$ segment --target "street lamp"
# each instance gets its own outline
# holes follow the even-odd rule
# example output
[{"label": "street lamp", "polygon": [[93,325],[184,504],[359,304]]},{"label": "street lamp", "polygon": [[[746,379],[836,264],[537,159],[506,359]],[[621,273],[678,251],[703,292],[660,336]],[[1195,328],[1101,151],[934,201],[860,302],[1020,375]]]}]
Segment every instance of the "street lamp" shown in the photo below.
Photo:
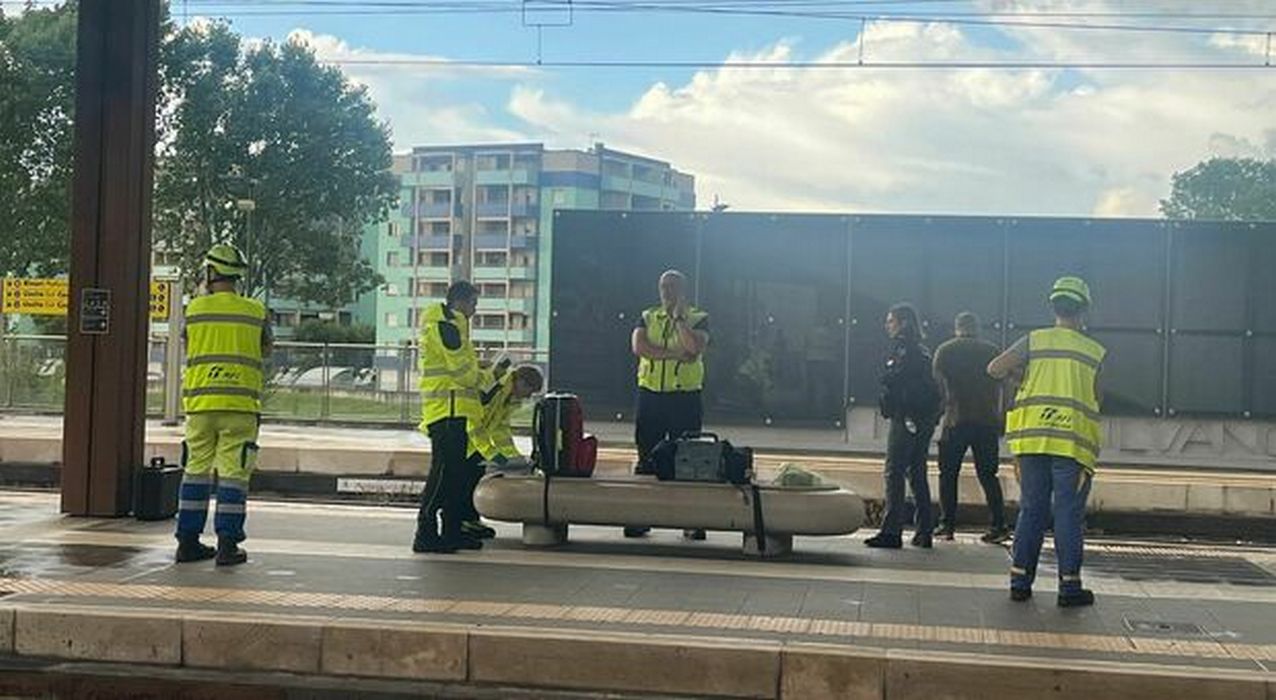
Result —
[{"label": "street lamp", "polygon": [[252,214],[257,206],[255,200],[250,198],[243,198],[235,200],[235,208],[246,216],[246,246],[245,255],[248,261],[248,269],[245,281],[246,290],[253,290],[253,276],[252,272],[254,261],[254,238],[252,226]]}]

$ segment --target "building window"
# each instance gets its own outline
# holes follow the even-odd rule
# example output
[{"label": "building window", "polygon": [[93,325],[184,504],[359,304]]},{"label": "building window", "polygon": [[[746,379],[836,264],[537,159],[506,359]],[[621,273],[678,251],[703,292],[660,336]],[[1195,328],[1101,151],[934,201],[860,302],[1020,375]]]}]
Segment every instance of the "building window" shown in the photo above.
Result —
[{"label": "building window", "polygon": [[391,237],[398,237],[400,234],[400,228],[397,222],[392,221],[388,223],[388,235]]},{"label": "building window", "polygon": [[386,263],[387,267],[397,267],[400,263],[400,255],[398,251],[387,252],[386,259]]},{"label": "building window", "polygon": [[400,289],[397,283],[387,283],[385,288],[385,292],[386,296],[400,296]]},{"label": "building window", "polygon": [[399,317],[397,313],[391,312],[385,314],[384,319],[384,326],[391,328],[397,328],[399,325]]}]

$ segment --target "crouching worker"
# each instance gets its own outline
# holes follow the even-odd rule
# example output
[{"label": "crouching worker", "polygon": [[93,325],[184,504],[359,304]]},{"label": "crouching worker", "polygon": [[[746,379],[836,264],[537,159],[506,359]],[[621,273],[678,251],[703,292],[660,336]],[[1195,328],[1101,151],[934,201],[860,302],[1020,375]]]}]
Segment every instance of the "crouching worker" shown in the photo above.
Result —
[{"label": "crouching worker", "polygon": [[[240,295],[236,287],[250,267],[242,253],[230,244],[213,245],[205,259],[205,282],[208,293],[191,301],[185,312],[186,368],[183,378],[183,407],[187,416],[182,458],[184,469],[176,534],[178,542],[176,562],[192,562],[215,558],[218,566],[242,565],[248,556],[238,545],[243,541],[249,480],[256,463],[264,358],[270,354],[272,339],[263,303]],[[209,498],[215,486],[216,496],[215,530],[218,537],[216,550],[199,542],[206,525]]]},{"label": "crouching worker", "polygon": [[484,409],[481,419],[471,425],[470,434],[471,453],[466,465],[467,495],[465,503],[466,513],[462,525],[463,533],[470,537],[485,539],[495,536],[495,530],[483,524],[473,502],[474,491],[489,466],[506,469],[529,464],[527,460],[518,450],[513,439],[511,420],[514,410],[542,389],[544,381],[541,371],[532,365],[519,366],[507,374],[504,365],[498,365],[493,371],[484,373],[484,384],[488,387],[479,394]]}]

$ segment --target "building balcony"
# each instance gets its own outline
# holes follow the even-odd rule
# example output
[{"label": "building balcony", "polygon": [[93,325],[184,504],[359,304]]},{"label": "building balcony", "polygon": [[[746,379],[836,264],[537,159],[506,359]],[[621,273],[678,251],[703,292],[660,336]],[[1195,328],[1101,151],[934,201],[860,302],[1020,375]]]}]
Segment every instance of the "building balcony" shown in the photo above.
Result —
[{"label": "building balcony", "polygon": [[638,180],[631,180],[631,192],[636,195],[651,197],[658,199],[664,198],[666,194],[665,189],[661,183],[654,183]]},{"label": "building balcony", "polygon": [[539,216],[539,207],[537,203],[531,202],[523,202],[515,201],[510,208],[510,215],[516,217],[534,218]]},{"label": "building balcony", "polygon": [[530,328],[516,329],[507,328],[505,329],[475,328],[470,332],[473,341],[497,343],[508,342],[528,343],[534,339],[534,330]]},{"label": "building balcony", "polygon": [[517,235],[510,236],[509,243],[511,249],[529,249],[536,248],[537,244],[537,238],[533,235]]},{"label": "building balcony", "polygon": [[509,201],[500,201],[498,202],[481,202],[476,205],[476,215],[480,218],[507,218],[509,215]]},{"label": "building balcony", "polygon": [[512,278],[507,275],[507,268],[504,266],[475,266],[473,269],[473,279],[476,281],[498,281]]},{"label": "building balcony", "polygon": [[537,181],[537,172],[524,169],[508,169],[506,170],[478,170],[475,174],[475,184],[480,185],[534,185]]},{"label": "building balcony", "polygon": [[453,187],[456,174],[452,171],[420,171],[401,174],[401,184],[406,186],[429,187]]},{"label": "building balcony", "polygon": [[628,178],[614,175],[604,175],[602,179],[602,189],[605,191],[630,192],[632,187],[632,180]]},{"label": "building balcony", "polygon": [[473,247],[477,250],[506,250],[509,246],[511,237],[507,234],[476,234],[472,237],[473,243]]},{"label": "building balcony", "polygon": [[452,202],[422,202],[417,204],[417,217],[421,218],[450,219],[454,216],[454,208]]},{"label": "building balcony", "polygon": [[526,313],[530,313],[534,308],[534,299],[526,298],[484,297],[480,297],[478,305],[479,310],[488,311],[509,311]]},{"label": "building balcony", "polygon": [[421,266],[416,269],[416,274],[419,279],[434,281],[450,281],[451,277],[451,266]]},{"label": "building balcony", "polygon": [[454,237],[451,235],[442,235],[420,234],[415,237],[415,246],[419,249],[427,250],[446,251],[452,249],[454,242]]}]

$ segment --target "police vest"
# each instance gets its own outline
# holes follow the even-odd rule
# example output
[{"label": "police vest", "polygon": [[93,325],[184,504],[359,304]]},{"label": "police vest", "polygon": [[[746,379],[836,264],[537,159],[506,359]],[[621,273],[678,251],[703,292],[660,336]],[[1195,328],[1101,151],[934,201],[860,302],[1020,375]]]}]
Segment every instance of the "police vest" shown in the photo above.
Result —
[{"label": "police vest", "polygon": [[[692,360],[656,360],[643,357],[638,360],[638,386],[654,392],[681,392],[702,390],[704,382],[704,364],[701,355]],[[677,330],[671,317],[663,306],[657,306],[642,312],[648,340],[651,344],[666,349],[680,347]],[[688,312],[686,323],[693,328],[709,315],[692,307]]]},{"label": "police vest", "polygon": [[498,380],[491,380],[491,372],[484,372],[484,381],[489,387],[480,394],[483,407],[482,417],[470,425],[470,435],[471,451],[480,454],[483,459],[490,461],[500,456],[506,459],[515,459],[521,456],[514,443],[510,423],[511,415],[519,402],[512,395],[514,376],[512,372],[508,372]]},{"label": "police vest", "polygon": [[1100,412],[1094,383],[1106,352],[1103,346],[1076,330],[1057,327],[1033,331],[1028,335],[1029,356],[1026,376],[1007,415],[1006,436],[1008,446],[1015,455],[1046,454],[1073,458],[1088,470],[1093,470],[1101,447]]},{"label": "police vest", "polygon": [[470,421],[477,421],[482,415],[482,407],[479,400],[480,375],[476,355],[470,340],[468,320],[463,314],[450,310],[443,304],[436,304],[427,308],[423,316],[420,343],[420,387],[422,402],[422,429],[445,418],[465,418]]},{"label": "police vest", "polygon": [[220,292],[194,299],[188,305],[185,314],[187,350],[186,368],[183,378],[183,409],[188,414],[216,411],[260,413],[263,387],[263,355],[262,340],[267,324],[265,307],[259,302],[231,292]]}]

